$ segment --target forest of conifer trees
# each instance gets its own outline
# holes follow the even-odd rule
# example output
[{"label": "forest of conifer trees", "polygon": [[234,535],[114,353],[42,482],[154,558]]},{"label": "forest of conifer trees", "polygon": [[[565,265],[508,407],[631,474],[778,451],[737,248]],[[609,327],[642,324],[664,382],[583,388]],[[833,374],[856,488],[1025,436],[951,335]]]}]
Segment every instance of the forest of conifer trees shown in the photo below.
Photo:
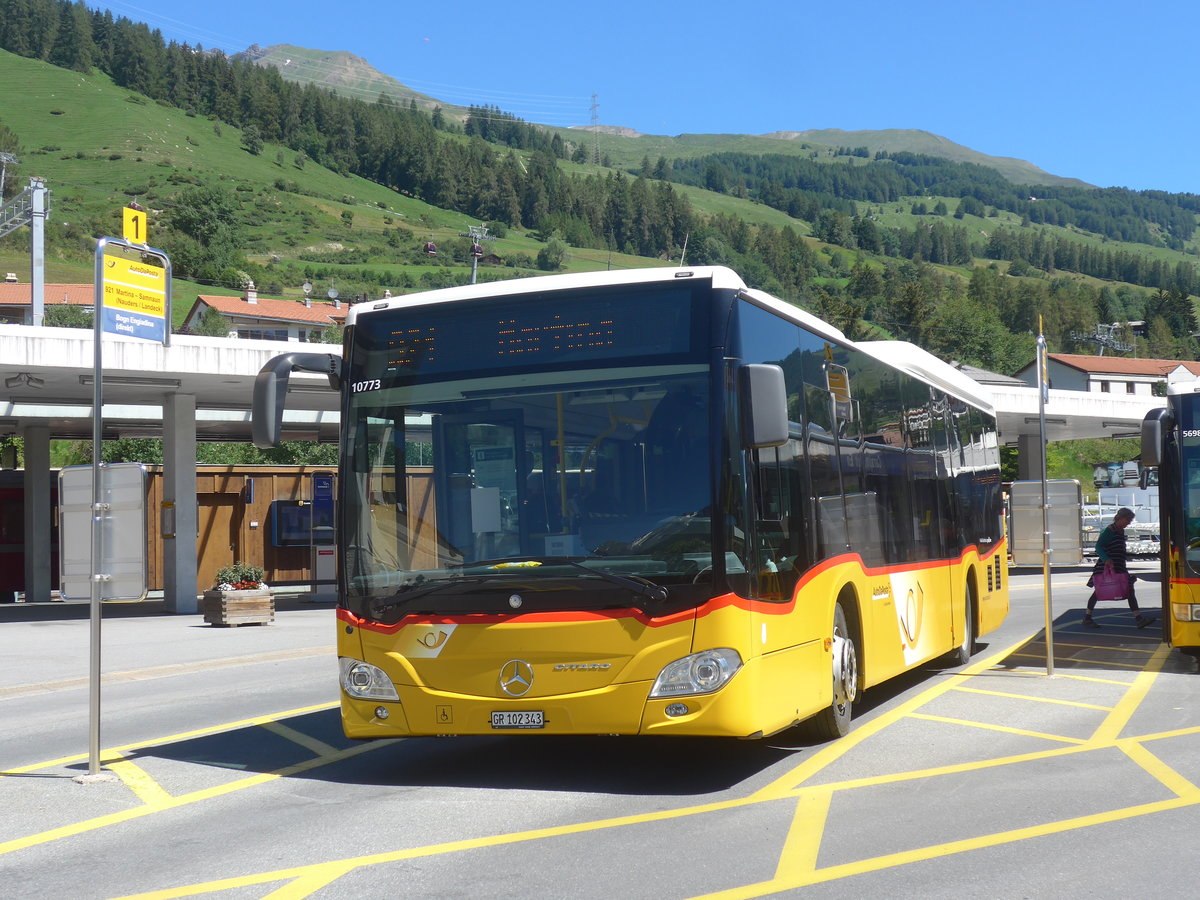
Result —
[{"label": "forest of conifer trees", "polygon": [[[640,169],[571,176],[560,164],[573,149],[561,136],[485,104],[468,108],[464,121],[381,98],[372,104],[283,79],[277,70],[199,47],[170,42],[143,24],[64,0],[0,0],[0,50],[81,72],[102,71],[119,86],[179,109],[242,129],[249,152],[260,152],[263,141],[278,144],[338,173],[357,175],[440,208],[561,239],[572,246],[608,249],[662,260],[679,259],[686,241],[689,264],[730,264],[752,283],[816,311],[853,336],[884,335],[908,338],[946,357],[1008,373],[1029,362],[1034,323],[1042,316],[1053,348],[1077,351],[1069,336],[1103,322],[1146,320],[1150,337],[1138,346],[1142,356],[1196,357],[1190,296],[1200,291],[1200,278],[1191,262],[1168,263],[1136,249],[1131,242],[1177,250],[1194,236],[1200,196],[1150,191],[1014,185],[989,168],[912,154],[837,150],[837,160],[724,152],[687,160],[644,160]],[[795,227],[753,226],[730,214],[700,215],[676,185],[691,185],[755,200],[806,223],[827,249],[819,250]],[[1054,225],[1103,238],[1103,244],[1026,227],[967,228],[964,216],[994,217],[999,211],[1020,217],[1022,226]],[[882,206],[921,196],[957,198],[957,202],[913,203],[916,225],[885,228],[876,213]],[[938,267],[962,267],[966,278]]]}]

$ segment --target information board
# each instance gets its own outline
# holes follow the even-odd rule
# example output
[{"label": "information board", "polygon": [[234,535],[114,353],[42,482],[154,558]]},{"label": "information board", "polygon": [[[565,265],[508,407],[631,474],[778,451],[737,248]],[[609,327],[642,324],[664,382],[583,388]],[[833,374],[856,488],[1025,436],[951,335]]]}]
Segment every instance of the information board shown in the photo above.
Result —
[{"label": "information board", "polygon": [[167,286],[165,269],[117,256],[105,256],[103,264],[103,312],[102,327],[105,332],[163,342],[166,332]]},{"label": "information board", "polygon": [[64,601],[88,602],[91,598],[93,575],[109,576],[100,581],[100,600],[143,600],[147,593],[147,553],[145,495],[145,471],[139,463],[114,463],[100,466],[100,504],[101,558],[95,565],[92,560],[93,494],[93,465],[66,467],[59,474],[60,590]]},{"label": "information board", "polygon": [[[1010,516],[1010,532],[1009,541],[1013,564],[1017,566],[1042,566],[1044,549],[1048,549],[1050,565],[1079,565],[1082,561],[1082,507],[1081,488],[1078,481],[1053,479],[1047,482],[1047,507],[1046,526],[1043,522],[1042,501],[1042,483],[1038,481],[1018,481],[1012,483],[1009,496]],[[1048,526],[1048,541],[1043,538]]]}]

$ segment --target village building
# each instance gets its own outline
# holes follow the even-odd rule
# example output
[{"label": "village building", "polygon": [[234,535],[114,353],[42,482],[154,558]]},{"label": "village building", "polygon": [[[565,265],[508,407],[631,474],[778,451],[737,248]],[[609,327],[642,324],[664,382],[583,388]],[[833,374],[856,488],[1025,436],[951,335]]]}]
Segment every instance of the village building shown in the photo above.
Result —
[{"label": "village building", "polygon": [[[1188,361],[1050,353],[1047,362],[1047,371],[1050,387],[1060,390],[1139,396],[1165,396],[1165,385],[1200,379],[1200,362]],[[1036,363],[1032,362],[1017,373],[1016,377],[1027,384],[1036,386],[1037,378]]]},{"label": "village building", "polygon": [[[325,331],[330,325],[342,325],[347,311],[341,301],[323,302],[261,298],[252,283],[241,296],[197,295],[182,325],[183,333],[193,333],[205,311],[211,308],[223,315],[229,324],[227,336],[233,338],[298,342],[320,342]],[[0,323],[29,325],[32,313],[31,286],[28,282],[22,283],[12,278],[0,283]],[[94,285],[89,284],[45,284],[44,289],[44,310],[48,312],[60,303],[78,307],[91,314],[95,303]]]},{"label": "village building", "polygon": [[[0,285],[0,323],[9,324],[31,324],[32,306],[32,289],[29,282],[20,283],[14,274],[10,274]],[[91,313],[95,301],[93,284],[44,284],[44,306],[47,311],[55,305],[65,304],[82,308]]]},{"label": "village building", "polygon": [[331,325],[341,325],[345,318],[345,311],[340,301],[335,299],[330,303],[314,303],[307,298],[303,301],[278,300],[259,297],[252,283],[240,297],[209,295],[198,295],[183,323],[184,330],[194,332],[206,310],[215,308],[229,323],[228,336],[232,338],[300,342],[320,342],[324,331]]}]

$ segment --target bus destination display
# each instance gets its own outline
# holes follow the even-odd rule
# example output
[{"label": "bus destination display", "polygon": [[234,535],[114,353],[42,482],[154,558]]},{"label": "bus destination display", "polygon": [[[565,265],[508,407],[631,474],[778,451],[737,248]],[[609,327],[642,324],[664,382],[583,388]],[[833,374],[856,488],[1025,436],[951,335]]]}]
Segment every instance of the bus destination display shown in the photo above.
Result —
[{"label": "bus destination display", "polygon": [[499,368],[636,357],[640,355],[687,354],[692,346],[692,291],[674,288],[666,291],[642,292],[632,296],[601,296],[558,311],[547,309],[545,303],[500,301],[443,309],[431,306],[403,310],[404,324],[397,323],[387,330],[385,346],[378,349],[387,355],[383,375],[398,377]]}]

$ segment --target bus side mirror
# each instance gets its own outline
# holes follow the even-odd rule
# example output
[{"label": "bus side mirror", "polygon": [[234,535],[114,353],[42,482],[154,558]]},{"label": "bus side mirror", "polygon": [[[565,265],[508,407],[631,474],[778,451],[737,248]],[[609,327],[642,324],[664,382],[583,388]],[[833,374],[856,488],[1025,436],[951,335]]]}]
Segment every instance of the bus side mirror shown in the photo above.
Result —
[{"label": "bus side mirror", "polygon": [[752,449],[781,446],[788,441],[788,420],[786,390],[783,370],[778,365],[762,364],[746,364],[739,369],[739,399],[742,412],[743,446]]},{"label": "bus side mirror", "polygon": [[278,446],[282,428],[282,421],[290,373],[294,370],[322,373],[328,375],[331,390],[339,390],[341,383],[342,359],[332,354],[293,352],[275,356],[266,363],[257,375],[253,386],[251,427],[253,444],[260,449],[269,449]]},{"label": "bus side mirror", "polygon": [[1141,425],[1140,462],[1143,467],[1153,467],[1162,465],[1163,451],[1167,435],[1174,426],[1173,418],[1169,409],[1164,406],[1148,411]]},{"label": "bus side mirror", "polygon": [[1138,486],[1140,490],[1145,490],[1152,484],[1152,468],[1148,467],[1143,467],[1139,474]]}]

